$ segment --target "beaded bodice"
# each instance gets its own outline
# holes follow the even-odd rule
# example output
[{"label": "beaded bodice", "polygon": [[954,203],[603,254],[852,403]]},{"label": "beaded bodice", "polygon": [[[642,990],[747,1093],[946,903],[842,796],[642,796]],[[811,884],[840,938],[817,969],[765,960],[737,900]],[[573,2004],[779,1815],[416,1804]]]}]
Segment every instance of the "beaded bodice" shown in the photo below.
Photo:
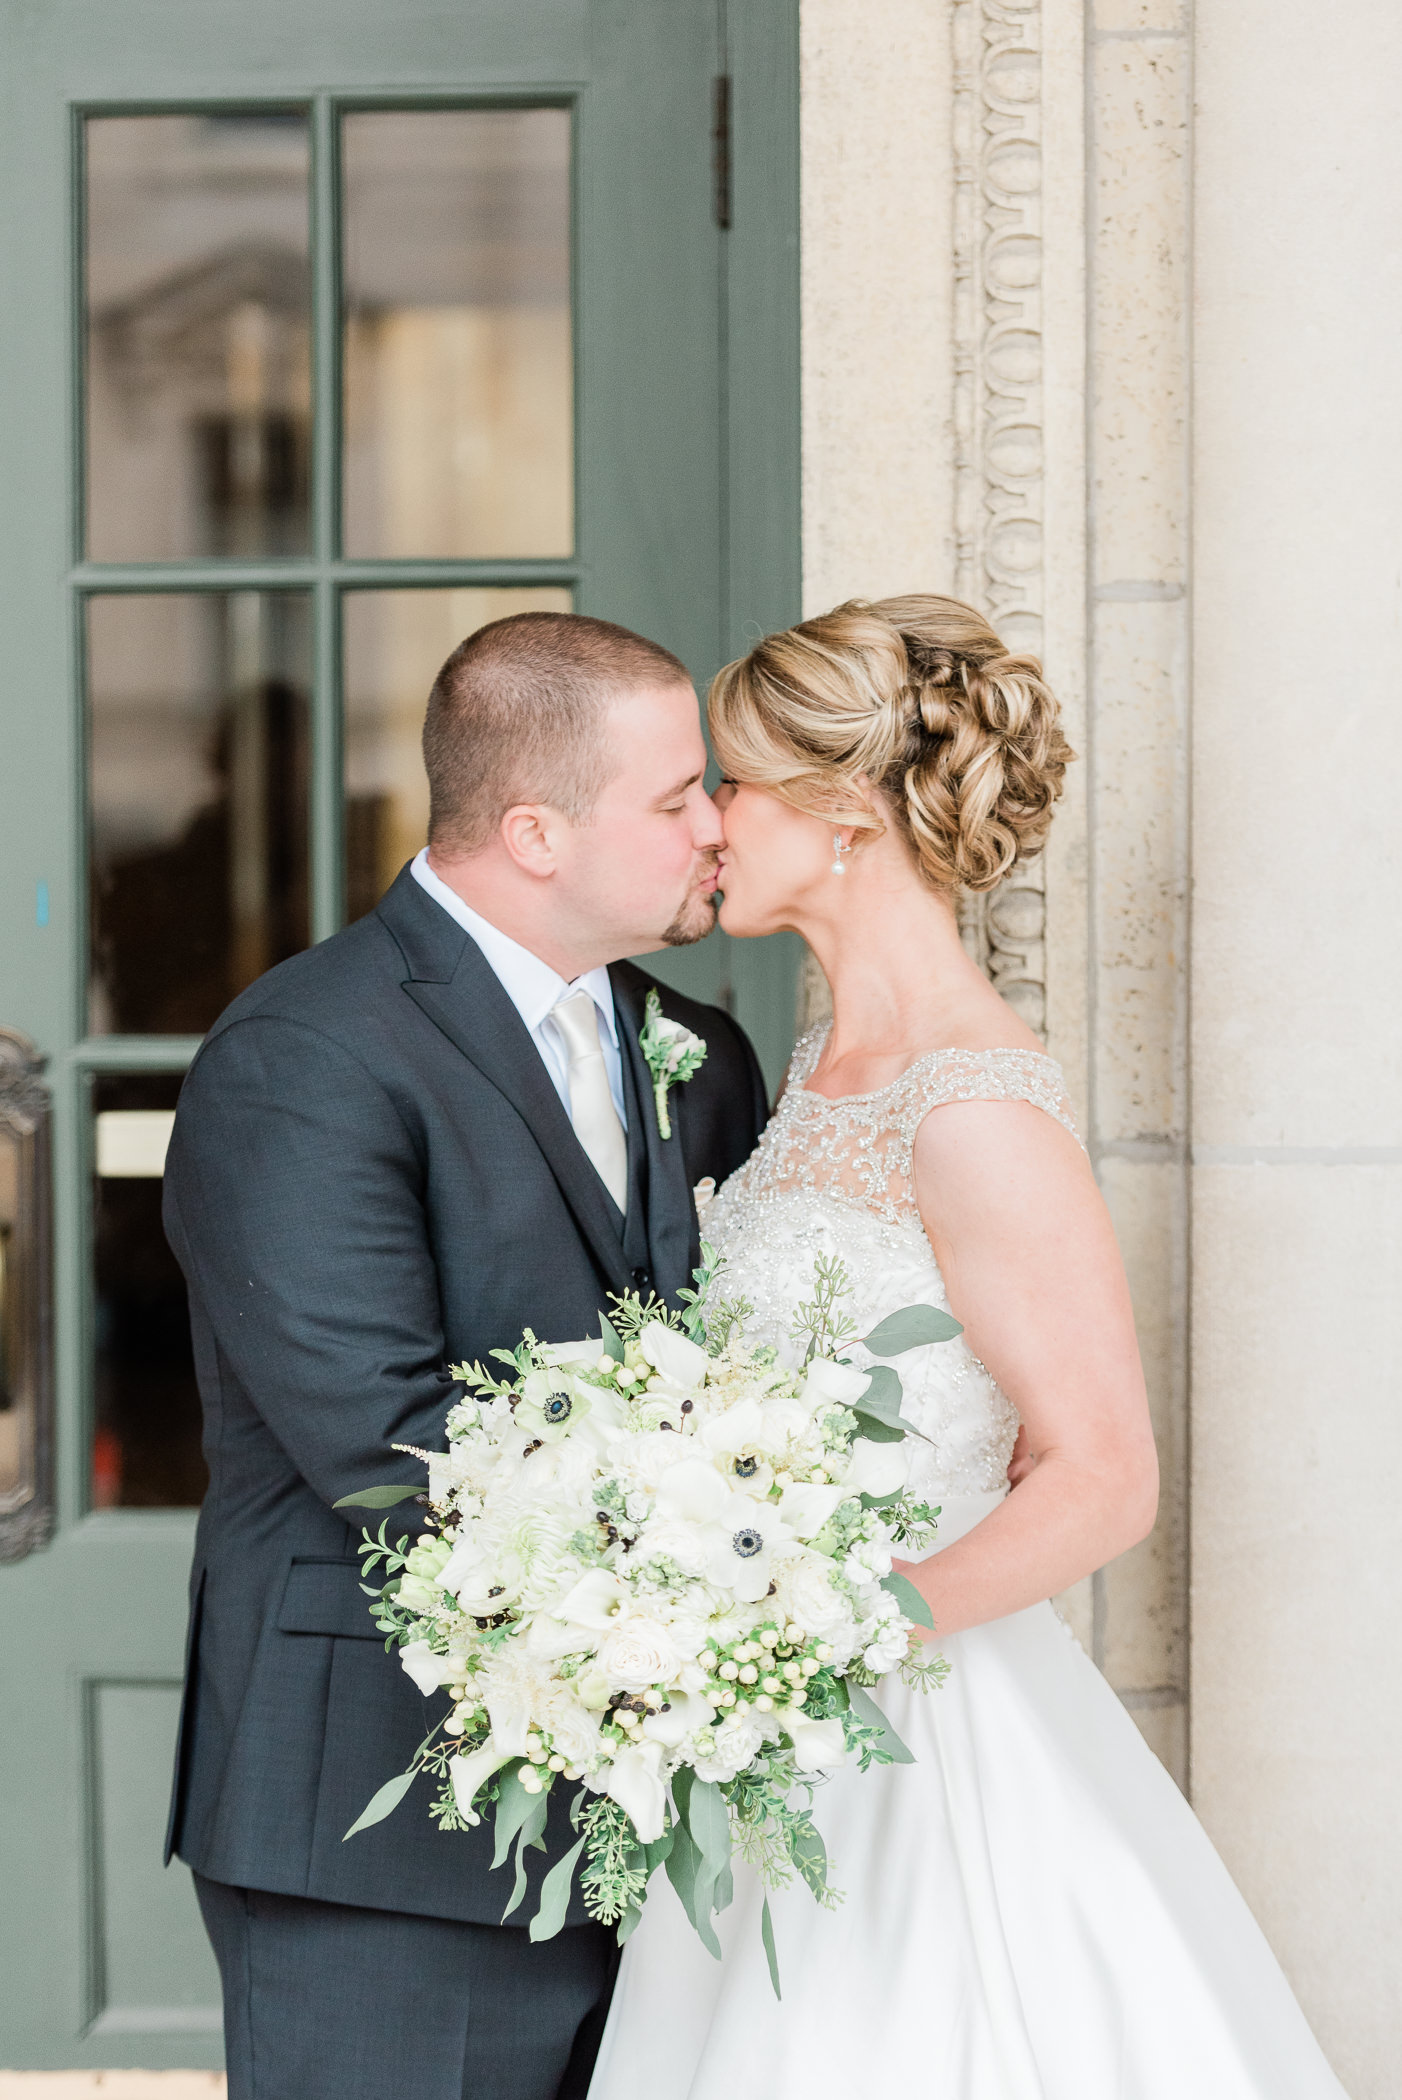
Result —
[{"label": "beaded bodice", "polygon": [[[948,1304],[945,1286],[916,1206],[913,1167],[915,1136],[928,1113],[955,1100],[1021,1100],[1038,1106],[1076,1134],[1059,1066],[1045,1054],[1018,1050],[936,1050],[918,1059],[890,1086],[832,1100],[807,1089],[828,1032],[825,1023],[802,1038],[793,1055],[783,1096],[753,1155],[721,1188],[702,1219],[704,1236],[726,1257],[724,1294],[747,1298],[755,1310],[747,1325],[752,1338],[785,1348],[795,1307],[812,1294],[816,1255],[838,1255],[848,1268],[859,1334],[906,1303]],[[923,1434],[912,1485],[928,1498],[995,1489],[1003,1483],[1018,1425],[1016,1410],[961,1338],[908,1352],[894,1362],[904,1384],[904,1414]],[[852,1360],[870,1361],[858,1346]]]}]

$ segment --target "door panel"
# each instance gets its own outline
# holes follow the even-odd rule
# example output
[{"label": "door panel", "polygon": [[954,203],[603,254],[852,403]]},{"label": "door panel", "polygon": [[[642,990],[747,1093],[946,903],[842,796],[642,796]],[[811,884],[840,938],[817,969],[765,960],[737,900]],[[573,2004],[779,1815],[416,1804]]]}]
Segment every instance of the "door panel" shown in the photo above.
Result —
[{"label": "door panel", "polygon": [[[155,1226],[169,1110],[200,1032],[241,983],[370,905],[423,835],[416,714],[442,655],[475,624],[519,607],[572,605],[634,626],[672,647],[702,681],[753,632],[797,613],[795,0],[752,0],[730,30],[736,108],[755,112],[734,153],[737,225],[727,234],[713,211],[712,79],[728,62],[721,0],[242,0],[0,0],[0,948],[0,1020],[39,1045],[52,1087],[58,1524],[52,1544],[0,1569],[0,2062],[10,2066],[214,2066],[220,2058],[212,1969],[184,1868],[159,1869],[195,1501],[203,1490],[180,1283]],[[663,974],[738,1011],[776,1077],[792,1034],[792,946],[712,940],[659,960]],[[766,287],[763,320],[729,299],[740,281]]]}]

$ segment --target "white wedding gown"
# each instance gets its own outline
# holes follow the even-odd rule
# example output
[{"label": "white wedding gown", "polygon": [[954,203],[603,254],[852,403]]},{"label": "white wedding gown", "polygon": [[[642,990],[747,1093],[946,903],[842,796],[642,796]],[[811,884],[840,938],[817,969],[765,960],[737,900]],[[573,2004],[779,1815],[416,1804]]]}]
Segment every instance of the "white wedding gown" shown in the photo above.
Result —
[{"label": "white wedding gown", "polygon": [[[916,1762],[837,1775],[818,1792],[817,1811],[842,1904],[821,1910],[801,1884],[770,1896],[784,1999],[775,2002],[760,1938],[761,1887],[737,1860],[734,1902],[717,1922],[725,1959],[706,1954],[662,1872],[654,1876],[642,1921],[627,1947],[589,2100],[835,2100],[875,2093],[885,2100],[1343,2100],[1275,1959],[1197,1820],[1110,1689],[1047,1602],[943,1641],[951,1677],[932,1693],[884,1682],[878,1697]],[[1071,1128],[1059,1069],[1048,1057],[1013,1051],[932,1053],[883,1091],[832,1102],[804,1089],[823,1041],[817,1030],[798,1046],[784,1097],[755,1154],[714,1199],[703,1227],[729,1259],[729,1288],[755,1303],[754,1335],[783,1341],[795,1303],[811,1294],[815,1254],[840,1254],[852,1276],[860,1332],[902,1304],[948,1301],[913,1201],[910,1151],[924,1115],[950,1099],[1027,1099]],[[929,1438],[913,1485],[941,1509],[940,1547],[973,1528],[1000,1500],[1017,1423],[1014,1409],[960,1339],[900,1357],[905,1413]]]}]

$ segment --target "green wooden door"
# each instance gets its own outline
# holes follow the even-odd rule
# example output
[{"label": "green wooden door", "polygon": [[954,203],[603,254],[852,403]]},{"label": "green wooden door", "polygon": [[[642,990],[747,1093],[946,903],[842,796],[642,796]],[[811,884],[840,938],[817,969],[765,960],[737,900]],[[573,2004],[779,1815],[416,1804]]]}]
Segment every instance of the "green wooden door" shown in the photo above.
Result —
[{"label": "green wooden door", "polygon": [[[674,648],[703,680],[750,636],[797,613],[795,1],[617,0],[0,0],[0,1262],[0,2067],[201,2065],[220,2061],[216,1983],[184,1869],[159,1866],[183,1641],[185,1576],[203,1475],[181,1284],[159,1233],[160,1168],[178,1079],[215,1012],[260,970],[368,908],[423,835],[416,732],[432,671],[469,627],[514,608],[568,604],[630,624]],[[793,948],[712,940],[661,965],[677,983],[733,1005],[776,1078],[793,1032]]]}]

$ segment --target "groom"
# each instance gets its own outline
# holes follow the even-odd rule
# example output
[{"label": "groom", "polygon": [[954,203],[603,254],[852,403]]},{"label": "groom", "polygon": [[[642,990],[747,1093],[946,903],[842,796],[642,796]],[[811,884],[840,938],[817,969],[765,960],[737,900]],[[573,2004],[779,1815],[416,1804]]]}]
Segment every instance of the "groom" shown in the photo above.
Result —
[{"label": "groom", "polygon": [[[449,1362],[482,1358],[530,1325],[546,1340],[590,1334],[613,1291],[677,1293],[699,1257],[693,1184],[727,1176],[753,1149],[767,1109],[751,1045],[728,1017],[661,988],[663,1011],[706,1039],[706,1062],[672,1097],[673,1137],[661,1139],[639,1038],[650,979],[620,957],[700,939],[713,926],[720,818],[701,786],[706,757],[693,687],[676,657],[624,629],[580,616],[528,612],[483,628],[454,651],[434,684],[423,740],[431,792],[430,842],[368,918],[272,971],[235,1001],[209,1035],[184,1084],[165,1178],[167,1232],[187,1278],[210,1473],[192,1574],[189,1658],[169,1846],[190,1864],[223,1979],[230,2100],[574,2100],[585,2092],[613,1982],[614,1937],[575,1904],[559,1937],[535,1946],[520,1925],[501,1926],[510,1880],[491,1871],[491,1828],[442,1834],[420,1785],[390,1820],[343,1844],[343,1835],[380,1784],[405,1767],[442,1703],[421,1698],[374,1630],[359,1582],[356,1527],[331,1506],[364,1485],[423,1477],[392,1443],[442,1448]],[[520,1918],[530,1918],[541,1877],[571,1843],[567,1801],[557,1795]]]}]

